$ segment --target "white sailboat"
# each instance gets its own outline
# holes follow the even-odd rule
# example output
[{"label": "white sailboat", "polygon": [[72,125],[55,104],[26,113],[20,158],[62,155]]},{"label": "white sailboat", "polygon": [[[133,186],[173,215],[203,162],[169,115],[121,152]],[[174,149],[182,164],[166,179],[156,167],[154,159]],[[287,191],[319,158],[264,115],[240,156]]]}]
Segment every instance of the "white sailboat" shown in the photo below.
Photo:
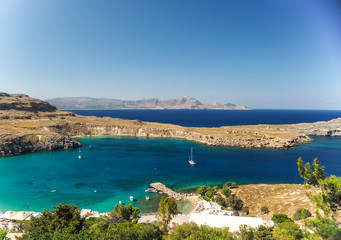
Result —
[{"label": "white sailboat", "polygon": [[196,165],[196,163],[193,159],[193,147],[191,147],[191,151],[189,159],[189,164],[194,165]]},{"label": "white sailboat", "polygon": [[79,149],[79,154],[78,158],[81,159],[82,158],[80,153],[81,153],[80,147]]}]

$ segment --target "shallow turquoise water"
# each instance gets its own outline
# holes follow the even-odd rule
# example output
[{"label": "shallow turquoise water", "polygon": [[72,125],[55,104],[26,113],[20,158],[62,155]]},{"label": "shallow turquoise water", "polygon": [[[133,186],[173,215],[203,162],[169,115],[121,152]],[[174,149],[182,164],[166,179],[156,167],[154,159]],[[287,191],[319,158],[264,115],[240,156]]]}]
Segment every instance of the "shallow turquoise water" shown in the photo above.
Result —
[{"label": "shallow turquoise water", "polygon": [[[155,211],[155,206],[160,196],[156,194],[150,194],[152,201],[146,201],[144,191],[150,183],[160,181],[178,190],[196,187],[205,184],[217,184],[229,181],[235,181],[241,184],[252,183],[301,183],[296,164],[298,157],[302,156],[304,161],[311,161],[317,156],[326,167],[327,173],[341,176],[341,137],[316,137],[315,141],[298,147],[294,149],[284,150],[260,149],[256,150],[225,147],[212,147],[199,144],[180,139],[163,139],[120,137],[81,138],[80,140],[85,145],[82,149],[82,159],[78,159],[78,149],[39,153],[0,158],[0,210],[25,210],[28,202],[30,210],[40,211],[65,202],[76,204],[82,208],[93,208],[101,212],[111,210],[120,200],[126,204],[130,203],[129,196],[133,196],[137,200],[132,204],[141,208],[142,212],[148,212]],[[197,166],[188,165],[188,158],[190,147],[194,147],[194,156]]]}]

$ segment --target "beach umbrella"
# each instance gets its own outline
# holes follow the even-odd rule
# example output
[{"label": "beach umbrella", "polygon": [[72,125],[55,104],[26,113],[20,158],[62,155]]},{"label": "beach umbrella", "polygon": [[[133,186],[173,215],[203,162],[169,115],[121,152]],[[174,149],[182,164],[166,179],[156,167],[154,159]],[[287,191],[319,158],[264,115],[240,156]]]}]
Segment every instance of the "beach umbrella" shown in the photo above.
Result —
[{"label": "beach umbrella", "polygon": [[0,216],[0,219],[7,219],[11,220],[13,216],[14,217],[17,213],[18,212],[10,211],[6,211],[5,213]]},{"label": "beach umbrella", "polygon": [[30,220],[27,218],[31,218],[29,217],[34,213],[30,212],[21,211],[19,212],[14,216],[13,215],[12,220],[21,220],[19,221],[26,220]]}]

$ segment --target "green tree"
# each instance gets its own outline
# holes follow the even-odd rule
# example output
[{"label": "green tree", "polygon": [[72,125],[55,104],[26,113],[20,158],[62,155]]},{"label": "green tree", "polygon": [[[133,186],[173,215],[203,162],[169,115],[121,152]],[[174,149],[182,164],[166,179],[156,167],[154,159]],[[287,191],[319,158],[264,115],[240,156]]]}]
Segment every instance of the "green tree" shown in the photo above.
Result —
[{"label": "green tree", "polygon": [[273,233],[274,227],[266,227],[262,225],[257,228],[253,228],[249,226],[245,225],[241,225],[239,229],[238,236],[243,240],[254,240],[252,239],[259,240],[270,240],[274,239],[273,237]]},{"label": "green tree", "polygon": [[216,193],[215,199],[216,203],[223,207],[227,207],[227,205],[225,199],[218,193],[217,195]]},{"label": "green tree", "polygon": [[115,223],[109,224],[106,228],[99,232],[92,232],[88,229],[84,229],[78,233],[59,232],[55,232],[53,236],[49,237],[31,238],[34,239],[42,239],[46,240],[50,239],[57,240],[105,240],[109,239],[118,240],[162,240],[163,232],[156,226],[152,224],[145,224],[147,225],[140,224],[136,224],[129,222],[125,222],[123,223]]},{"label": "green tree", "polygon": [[158,216],[161,220],[163,222],[168,225],[169,223],[173,217],[177,212],[177,205],[175,200],[164,196],[161,200],[159,204],[159,207]]},{"label": "green tree", "polygon": [[292,219],[287,216],[286,214],[280,213],[278,214],[273,214],[273,217],[270,219],[276,224],[278,224],[286,222],[292,222]]},{"label": "green tree", "polygon": [[239,186],[235,183],[237,182],[226,182],[223,187],[233,188],[237,188]]},{"label": "green tree", "polygon": [[298,160],[297,164],[298,166],[298,170],[301,177],[304,178],[305,171],[304,166],[304,164],[302,159],[301,156]]},{"label": "green tree", "polygon": [[267,206],[262,206],[260,210],[261,210],[261,212],[265,214],[269,212],[269,210]]},{"label": "green tree", "polygon": [[318,214],[316,218],[307,220],[306,223],[307,228],[313,230],[316,235],[321,237],[324,239],[333,240],[337,240],[341,239],[341,229],[339,223],[332,219],[329,219],[325,217],[323,217]]},{"label": "green tree", "polygon": [[205,225],[199,226],[197,224],[193,223],[183,223],[182,225],[178,225],[171,231],[169,235],[164,238],[166,240],[236,240],[236,238],[231,235],[228,228],[213,228]]},{"label": "green tree", "polygon": [[314,166],[314,172],[312,171],[309,163],[305,163],[304,171],[303,175],[301,174],[303,163],[302,159],[300,158],[297,163],[300,174],[308,184],[313,185],[320,188],[321,192],[317,194],[312,194],[311,197],[316,203],[317,207],[323,210],[326,215],[331,213],[335,214],[337,210],[341,208],[341,178],[334,176],[326,177],[325,174],[324,166],[321,165],[317,158],[314,159],[313,168]]},{"label": "green tree", "polygon": [[247,225],[243,225],[239,226],[239,233],[240,239],[245,240],[254,240],[255,238],[254,233],[255,229]]},{"label": "green tree", "polygon": [[298,220],[305,219],[312,216],[311,212],[309,210],[305,209],[301,209],[297,210],[294,214],[293,217],[294,220]]},{"label": "green tree", "polygon": [[232,194],[227,198],[227,200],[228,206],[232,208],[233,210],[238,211],[242,209],[243,207],[243,201],[236,196],[238,195]]},{"label": "green tree", "polygon": [[205,196],[207,191],[207,187],[205,186],[200,186],[196,191],[199,195],[204,196]]},{"label": "green tree", "polygon": [[55,210],[46,210],[43,212],[41,217],[37,218],[31,217],[33,218],[25,223],[24,228],[26,233],[22,239],[51,239],[54,233],[75,234],[81,231],[84,224],[84,219],[80,215],[80,210],[76,205],[61,204],[53,208]]},{"label": "green tree", "polygon": [[0,228],[0,240],[6,240],[9,238],[6,238],[7,232],[8,231],[2,230]]},{"label": "green tree", "polygon": [[274,239],[279,240],[296,240],[303,239],[304,235],[303,231],[300,229],[298,225],[291,221],[285,221],[281,223],[280,222],[278,226],[274,228],[273,233],[273,235]]},{"label": "green tree", "polygon": [[300,157],[298,160],[297,164],[299,173],[302,178],[310,185],[317,186],[319,185],[319,181],[325,179],[326,176],[325,175],[324,167],[320,165],[320,163],[317,158],[314,159],[313,168],[314,166],[314,171],[313,171],[309,162],[304,165],[302,158]]},{"label": "green tree", "polygon": [[99,234],[94,238],[92,239],[114,239],[121,240],[119,239],[126,240],[161,240],[162,238],[163,233],[159,228],[154,225],[149,224],[149,225],[138,224],[134,224],[129,222],[124,222],[126,223],[122,223],[110,224],[108,227],[106,231]]},{"label": "green tree", "polygon": [[225,186],[223,186],[222,190],[221,188],[221,193],[227,198],[232,194],[231,189],[230,191],[229,187]]},{"label": "green tree", "polygon": [[114,209],[109,213],[108,218],[109,223],[116,223],[129,221],[128,222],[134,221],[137,222],[138,218],[139,218],[138,213],[139,215],[140,211],[139,209],[135,207],[133,208],[131,204],[130,204],[126,206],[120,205],[116,205]]},{"label": "green tree", "polygon": [[314,161],[313,165],[314,169],[314,175],[317,181],[319,182],[319,181],[324,179],[326,178],[325,173],[325,167],[320,165],[320,161],[319,163],[318,158],[315,158]]},{"label": "green tree", "polygon": [[325,203],[328,204],[330,209],[335,212],[336,210],[340,209],[341,205],[341,178],[333,175],[329,177],[319,181],[320,186],[323,192],[322,194],[322,198]]},{"label": "green tree", "polygon": [[272,240],[273,238],[273,231],[274,227],[266,227],[262,225],[258,227],[254,233],[255,239],[264,240]]}]

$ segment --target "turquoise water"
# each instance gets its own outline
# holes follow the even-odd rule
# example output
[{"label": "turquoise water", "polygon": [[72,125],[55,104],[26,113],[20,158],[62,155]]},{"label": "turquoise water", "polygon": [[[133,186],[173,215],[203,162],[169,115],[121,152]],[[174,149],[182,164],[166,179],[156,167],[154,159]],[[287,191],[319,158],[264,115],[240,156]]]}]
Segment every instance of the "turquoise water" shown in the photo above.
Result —
[{"label": "turquoise water", "polygon": [[[1,171],[0,180],[0,210],[25,210],[28,202],[30,210],[40,211],[65,202],[76,204],[82,208],[93,208],[101,212],[110,210],[120,201],[129,204],[129,196],[134,196],[133,205],[141,208],[142,212],[153,212],[161,196],[157,194],[149,194],[151,201],[146,201],[144,191],[150,183],[160,181],[178,190],[191,188],[206,184],[219,184],[229,181],[235,181],[241,184],[252,183],[302,183],[297,171],[296,164],[298,157],[302,156],[305,161],[312,161],[314,157],[318,157],[329,173],[341,176],[341,137],[316,137],[315,141],[289,150],[256,149],[258,150],[224,147],[212,147],[199,144],[180,139],[164,139],[121,137],[80,138],[84,146],[82,150],[82,159],[78,159],[78,149],[36,153],[17,156],[0,158],[0,167]],[[190,166],[188,162],[190,147],[194,147],[194,156],[197,166]]]}]

